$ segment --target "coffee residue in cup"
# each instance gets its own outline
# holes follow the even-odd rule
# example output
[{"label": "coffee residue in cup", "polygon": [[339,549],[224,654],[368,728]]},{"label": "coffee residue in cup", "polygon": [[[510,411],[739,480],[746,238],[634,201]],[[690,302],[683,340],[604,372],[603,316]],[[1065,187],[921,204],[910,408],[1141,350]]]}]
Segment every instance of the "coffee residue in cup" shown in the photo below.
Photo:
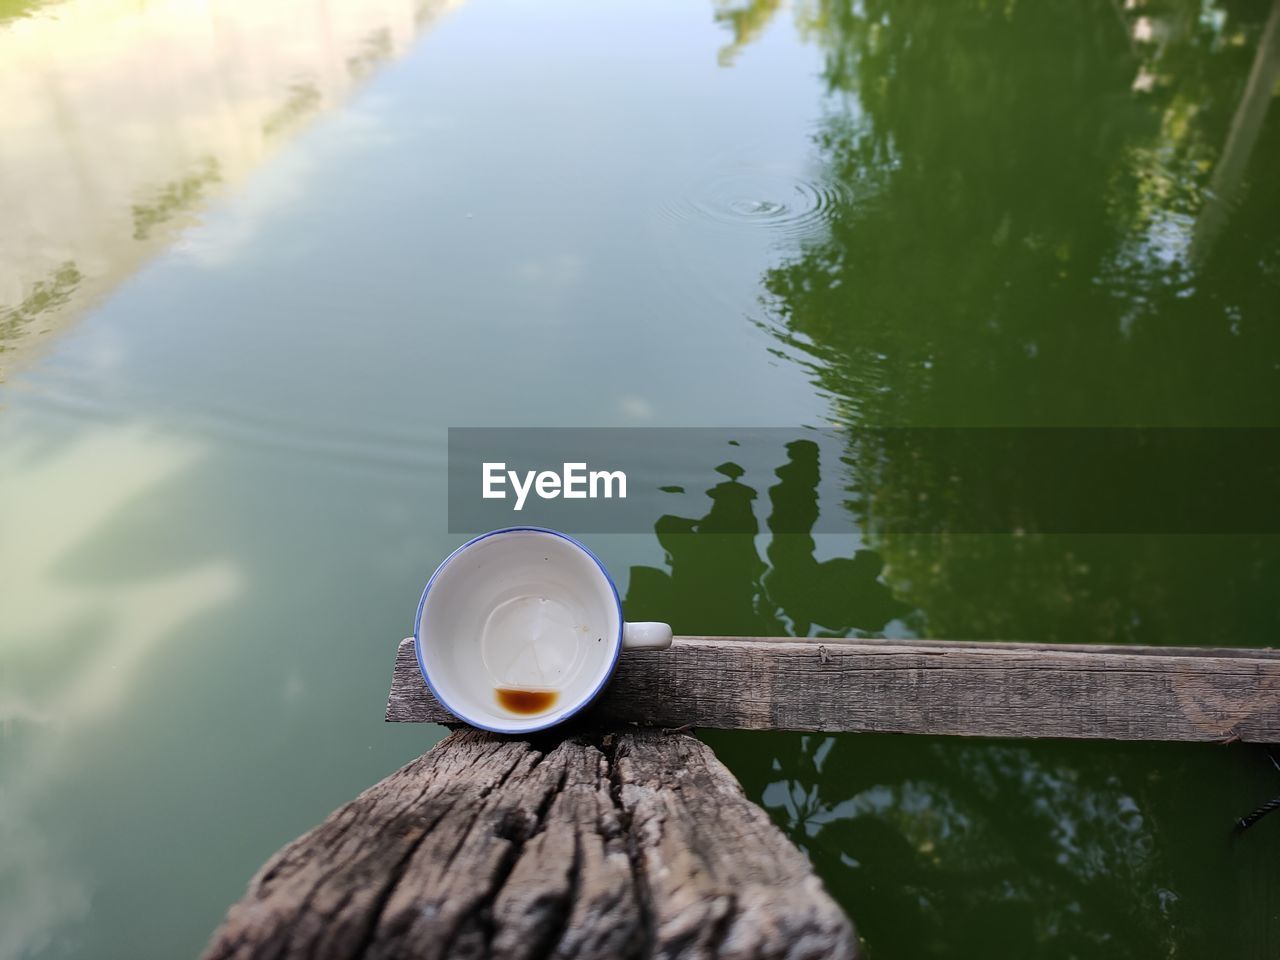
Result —
[{"label": "coffee residue in cup", "polygon": [[528,715],[541,713],[551,708],[558,698],[558,690],[541,690],[500,687],[495,689],[498,703],[507,710],[513,713]]}]

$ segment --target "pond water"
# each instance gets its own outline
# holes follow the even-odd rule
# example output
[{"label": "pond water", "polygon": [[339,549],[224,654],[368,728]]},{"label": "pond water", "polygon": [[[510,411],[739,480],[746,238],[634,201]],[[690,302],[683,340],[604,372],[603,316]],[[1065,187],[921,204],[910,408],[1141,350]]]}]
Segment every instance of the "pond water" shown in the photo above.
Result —
[{"label": "pond water", "polygon": [[[0,795],[0,958],[192,956],[267,855],[443,735],[436,727],[386,727],[381,718],[392,658],[427,575],[455,544],[444,511],[446,426],[1280,426],[1280,110],[1271,105],[1280,59],[1280,4],[1263,0],[732,3],[264,0],[258,4],[0,1]],[[1233,839],[1231,822],[1280,791],[1280,775],[1260,748],[707,733],[705,738],[799,845],[858,925],[871,958],[1274,956],[1280,817]],[[1068,642],[1269,645],[1277,638],[1280,542],[1253,535],[767,536],[770,518],[806,510],[806,485],[785,472],[731,480],[738,493],[643,533],[590,538],[619,579],[630,618],[665,618],[681,633],[884,634]],[[753,504],[761,534],[716,535],[718,511]],[[709,452],[704,490],[724,482]]]}]

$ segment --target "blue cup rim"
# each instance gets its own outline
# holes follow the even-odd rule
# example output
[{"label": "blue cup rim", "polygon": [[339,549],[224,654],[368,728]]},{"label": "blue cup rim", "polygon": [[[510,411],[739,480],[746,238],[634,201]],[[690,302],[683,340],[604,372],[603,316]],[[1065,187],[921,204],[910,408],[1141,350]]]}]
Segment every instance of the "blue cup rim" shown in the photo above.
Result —
[{"label": "blue cup rim", "polygon": [[[476,728],[500,734],[521,734],[541,731],[565,722],[593,703],[613,676],[622,650],[624,625],[621,601],[615,582],[602,561],[593,551],[576,538],[557,530],[535,526],[514,526],[493,530],[470,539],[455,549],[436,567],[423,590],[417,608],[413,627],[414,649],[421,676],[433,695],[442,706],[459,719]],[[423,660],[422,616],[430,591],[438,576],[453,559],[477,543],[497,535],[528,532],[555,536],[567,541],[585,553],[597,566],[611,590],[617,611],[617,634],[614,640],[612,657],[607,670],[593,691],[570,710],[551,721],[532,726],[506,727],[480,722],[460,711],[444,697],[432,682]]]}]

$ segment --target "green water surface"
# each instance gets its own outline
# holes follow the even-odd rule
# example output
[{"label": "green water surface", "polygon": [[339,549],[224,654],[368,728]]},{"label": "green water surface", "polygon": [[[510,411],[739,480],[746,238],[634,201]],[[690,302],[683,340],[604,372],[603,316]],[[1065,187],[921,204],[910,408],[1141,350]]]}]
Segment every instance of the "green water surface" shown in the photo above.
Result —
[{"label": "green water surface", "polygon": [[[1280,5],[1273,0],[897,0],[768,2],[312,3],[283,35],[255,22],[287,2],[103,5],[0,3],[0,212],[0,359],[15,356],[0,387],[0,957],[172,958],[194,954],[270,853],[442,736],[442,729],[382,724],[391,660],[433,566],[465,537],[446,530],[444,445],[447,426],[1280,426]],[[1079,743],[707,732],[705,738],[813,863],[863,935],[869,957],[1222,958],[1280,955],[1280,816],[1234,838],[1232,820],[1280,792],[1280,773],[1258,746]],[[771,519],[794,531],[813,508],[811,477],[780,449],[775,474],[735,477],[729,450],[708,452],[702,506],[653,520],[652,533],[592,537],[590,544],[618,576],[629,618],[669,620],[679,633],[909,636],[1065,642],[1272,646],[1280,626],[1280,542],[1244,535],[769,536]],[[719,519],[752,512],[760,534],[718,534]],[[928,495],[900,479],[891,497]]]}]

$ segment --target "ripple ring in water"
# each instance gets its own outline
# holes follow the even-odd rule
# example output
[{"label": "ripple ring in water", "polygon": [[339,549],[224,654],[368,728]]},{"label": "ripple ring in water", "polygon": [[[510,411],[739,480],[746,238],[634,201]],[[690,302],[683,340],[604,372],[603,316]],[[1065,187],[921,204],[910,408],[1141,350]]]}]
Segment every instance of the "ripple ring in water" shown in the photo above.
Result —
[{"label": "ripple ring in water", "polygon": [[789,175],[751,169],[744,169],[714,176],[697,184],[690,196],[677,198],[662,204],[663,213],[672,219],[683,222],[700,222],[733,229],[765,229],[790,238],[807,236],[820,232],[851,199],[841,184],[825,181],[811,181]]}]

